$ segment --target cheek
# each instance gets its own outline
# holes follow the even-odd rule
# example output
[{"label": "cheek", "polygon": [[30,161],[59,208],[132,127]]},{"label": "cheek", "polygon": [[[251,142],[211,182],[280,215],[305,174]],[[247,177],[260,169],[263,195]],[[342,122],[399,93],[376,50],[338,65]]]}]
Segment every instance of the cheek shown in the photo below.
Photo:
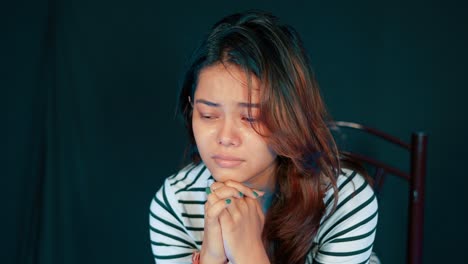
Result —
[{"label": "cheek", "polygon": [[194,136],[198,149],[202,149],[206,148],[206,147],[212,138],[216,131],[216,129],[212,127],[206,127],[208,126],[201,124],[202,123],[198,120],[193,120],[192,123],[192,129]]},{"label": "cheek", "polygon": [[192,129],[195,140],[197,144],[197,146],[199,149],[201,145],[200,142],[202,137],[203,131],[203,130],[199,123],[198,122],[194,120],[192,123]]},{"label": "cheek", "polygon": [[267,141],[263,137],[259,135],[254,132],[254,133],[249,134],[246,138],[245,144],[249,149],[249,153],[251,153],[256,156],[260,155],[263,159],[271,161],[271,160],[276,158],[276,154],[268,145]]}]

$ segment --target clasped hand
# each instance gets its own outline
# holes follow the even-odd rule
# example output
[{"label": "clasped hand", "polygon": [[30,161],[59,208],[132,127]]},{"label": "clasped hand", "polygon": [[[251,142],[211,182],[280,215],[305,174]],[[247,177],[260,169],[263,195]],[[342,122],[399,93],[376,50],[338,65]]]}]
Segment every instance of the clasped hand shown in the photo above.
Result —
[{"label": "clasped hand", "polygon": [[201,253],[200,255],[202,264],[226,263],[228,261],[235,264],[262,263],[269,263],[261,238],[264,222],[264,216],[260,200],[264,193],[258,190],[252,189],[240,183],[232,181],[227,181],[223,183],[215,182],[207,190],[208,198],[205,204],[205,220],[204,235]]}]

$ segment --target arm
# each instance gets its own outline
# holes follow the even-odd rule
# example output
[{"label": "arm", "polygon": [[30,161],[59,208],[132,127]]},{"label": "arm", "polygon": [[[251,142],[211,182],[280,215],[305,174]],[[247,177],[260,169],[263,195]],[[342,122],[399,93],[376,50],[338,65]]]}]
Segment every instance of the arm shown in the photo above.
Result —
[{"label": "arm", "polygon": [[227,257],[233,264],[268,264],[270,263],[261,238],[264,222],[264,216],[258,200],[248,197],[240,199],[235,199],[228,207],[226,213],[220,216],[220,220],[223,236],[223,241]]},{"label": "arm", "polygon": [[150,232],[151,245],[154,259],[156,263],[192,263],[191,258],[192,253],[197,250],[197,244],[185,228],[180,215],[174,206],[175,205],[168,201],[174,201],[172,189],[167,179],[164,184],[152,199],[149,216]]},{"label": "arm", "polygon": [[253,190],[240,183],[232,181],[228,181],[224,183],[216,183],[211,186],[216,194],[211,194],[208,201],[211,202],[211,199],[220,199],[223,203],[226,198],[231,198],[227,204],[223,204],[225,209],[218,215],[220,228],[222,232],[221,242],[224,246],[225,256],[229,259],[230,263],[236,264],[240,263],[245,264],[253,263],[258,264],[263,264],[270,263],[264,247],[261,236],[264,223],[264,216],[260,202],[256,197],[261,197],[264,193],[257,190]]},{"label": "arm", "polygon": [[[371,254],[376,230],[378,214],[378,210],[377,200],[372,189],[364,179],[359,175],[353,174],[348,177],[342,177],[338,185],[342,187],[339,193],[339,197],[336,211],[322,222],[317,236],[318,250],[313,263],[367,263]],[[334,203],[329,203],[327,207],[328,212]]]}]

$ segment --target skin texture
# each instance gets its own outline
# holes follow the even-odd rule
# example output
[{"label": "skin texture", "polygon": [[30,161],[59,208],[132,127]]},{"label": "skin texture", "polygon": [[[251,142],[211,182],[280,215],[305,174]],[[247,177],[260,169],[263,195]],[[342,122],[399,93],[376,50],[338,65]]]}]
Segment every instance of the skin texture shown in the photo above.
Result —
[{"label": "skin texture", "polygon": [[269,263],[261,239],[264,221],[263,204],[261,197],[273,191],[275,179],[276,154],[271,151],[264,137],[260,135],[252,128],[252,123],[262,129],[261,124],[257,124],[258,110],[258,95],[259,91],[258,80],[252,78],[252,116],[249,116],[247,78],[243,71],[232,65],[216,64],[205,68],[200,72],[197,86],[193,100],[192,128],[200,155],[205,164],[208,168],[217,182],[212,185],[208,191],[208,200],[205,206],[205,229],[201,257],[201,263],[225,263],[227,258],[233,263]]},{"label": "skin texture", "polygon": [[[248,91],[246,85],[247,81],[244,73],[237,66],[227,66],[227,68],[222,64],[217,64],[202,70],[199,76],[199,80],[194,97],[194,106],[192,119],[193,131],[200,156],[216,180],[220,182],[231,180],[243,183],[251,188],[271,190],[274,186],[274,175],[276,156],[268,146],[264,138],[253,129],[251,123],[258,113],[258,108],[252,107],[252,117],[248,117]],[[254,78],[253,86],[252,103],[258,102],[258,85]]]}]

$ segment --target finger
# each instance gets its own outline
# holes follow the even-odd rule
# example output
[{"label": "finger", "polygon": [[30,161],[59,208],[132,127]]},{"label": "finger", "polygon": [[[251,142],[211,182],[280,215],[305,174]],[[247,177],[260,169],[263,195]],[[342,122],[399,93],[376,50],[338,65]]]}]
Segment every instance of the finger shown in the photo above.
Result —
[{"label": "finger", "polygon": [[229,213],[233,222],[235,223],[239,223],[242,219],[242,218],[247,216],[249,212],[248,206],[246,203],[245,199],[234,199],[231,205],[225,209],[229,212]]},{"label": "finger", "polygon": [[262,221],[263,224],[264,222],[265,216],[263,210],[261,202],[258,200],[256,200],[254,205],[257,213],[260,217]]},{"label": "finger", "polygon": [[221,199],[225,199],[231,197],[241,198],[244,196],[243,193],[234,188],[227,186],[223,186],[213,191],[213,193],[215,193],[217,197]]},{"label": "finger", "polygon": [[241,183],[235,181],[229,180],[223,183],[225,184],[225,185],[236,189],[242,193],[246,196],[252,198],[256,198],[264,195],[264,192],[262,191],[250,188]]},{"label": "finger", "polygon": [[224,186],[224,183],[220,182],[214,182],[214,183],[210,185],[210,188],[212,191],[220,188]]},{"label": "finger", "polygon": [[219,201],[219,199],[215,194],[211,194],[207,196],[207,203],[206,201],[205,206],[209,206],[209,207],[213,205],[218,201]]},{"label": "finger", "polygon": [[211,189],[209,188],[211,187],[207,187],[205,191],[206,191],[207,197],[207,203],[206,201],[205,206],[207,205],[211,205],[210,206],[217,202],[219,199],[215,193],[213,193]]},{"label": "finger", "polygon": [[231,215],[231,213],[227,210],[231,205],[227,206],[225,211],[224,209],[219,215],[219,221],[222,229],[226,230],[226,228],[229,228],[230,231],[234,225]]},{"label": "finger", "polygon": [[214,221],[217,221],[220,214],[228,207],[229,207],[232,202],[232,199],[219,199],[219,200],[210,206],[205,212],[205,222],[206,220],[208,224]]},{"label": "finger", "polygon": [[254,199],[246,197],[245,200],[245,201],[249,208],[249,211],[253,213],[262,214],[263,216],[262,204],[261,200],[257,199]]},{"label": "finger", "polygon": [[264,222],[264,218],[265,218],[260,200],[248,198],[246,198],[246,204],[247,204],[249,208],[249,212],[257,215],[261,221],[262,225]]}]

